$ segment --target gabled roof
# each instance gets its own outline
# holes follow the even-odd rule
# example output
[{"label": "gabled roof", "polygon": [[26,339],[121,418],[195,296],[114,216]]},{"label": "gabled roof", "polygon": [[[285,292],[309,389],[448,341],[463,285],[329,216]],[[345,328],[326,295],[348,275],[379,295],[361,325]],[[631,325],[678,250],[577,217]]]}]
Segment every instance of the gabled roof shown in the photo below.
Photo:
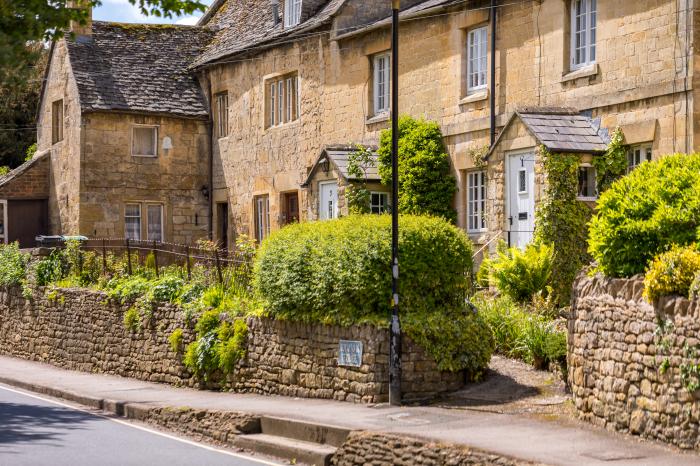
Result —
[{"label": "gabled roof", "polygon": [[306,180],[301,186],[304,187],[309,186],[315,174],[320,167],[322,161],[327,158],[332,165],[344,180],[349,181],[362,181],[377,182],[381,181],[378,171],[378,158],[376,146],[364,146],[372,152],[373,165],[365,167],[366,177],[361,179],[352,176],[348,173],[349,155],[357,151],[357,146],[353,145],[329,145],[324,148],[309,173]]},{"label": "gabled roof", "polygon": [[508,121],[489,151],[486,157],[487,159],[499,143],[506,131],[516,118],[520,119],[534,138],[551,152],[558,153],[597,153],[606,151],[609,143],[607,135],[590,117],[583,115],[575,109],[555,107],[525,107],[515,111]]},{"label": "gabled roof", "polygon": [[198,24],[217,31],[214,37],[194,63],[194,67],[202,66],[242,52],[250,51],[254,47],[263,47],[285,38],[290,38],[319,27],[330,23],[332,17],[346,0],[329,0],[305,2],[300,24],[290,28],[283,28],[283,20],[274,26],[270,0],[222,0],[214,3]]},{"label": "gabled roof", "polygon": [[208,114],[205,99],[196,78],[188,72],[188,67],[211,39],[213,33],[205,28],[189,26],[109,23],[95,21],[93,25],[91,37],[80,37],[76,40],[66,40],[71,66],[77,83],[82,111],[117,111],[166,114],[194,118],[206,118]]}]

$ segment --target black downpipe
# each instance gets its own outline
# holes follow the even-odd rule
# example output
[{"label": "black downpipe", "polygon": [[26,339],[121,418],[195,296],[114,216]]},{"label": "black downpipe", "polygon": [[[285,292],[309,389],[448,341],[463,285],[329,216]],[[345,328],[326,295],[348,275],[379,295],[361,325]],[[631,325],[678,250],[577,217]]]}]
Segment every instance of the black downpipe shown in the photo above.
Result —
[{"label": "black downpipe", "polygon": [[493,146],[496,138],[496,29],[496,0],[491,0],[490,14],[491,24],[491,55],[490,78],[490,145]]},{"label": "black downpipe", "polygon": [[209,240],[213,242],[214,238],[213,231],[214,231],[213,220],[213,199],[214,195],[213,180],[214,135],[213,106],[213,94],[212,90],[211,79],[207,76],[208,90],[208,98],[210,110],[209,113],[209,126],[208,130],[209,134],[209,154],[208,199],[209,203],[208,220],[208,232]]}]

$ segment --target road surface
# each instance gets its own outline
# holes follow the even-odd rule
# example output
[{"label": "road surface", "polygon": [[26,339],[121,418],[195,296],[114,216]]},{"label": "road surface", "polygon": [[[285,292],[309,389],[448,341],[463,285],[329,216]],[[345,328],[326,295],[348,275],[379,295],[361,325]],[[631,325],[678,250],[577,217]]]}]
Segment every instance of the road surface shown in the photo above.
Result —
[{"label": "road surface", "polygon": [[264,460],[259,460],[147,429],[142,426],[84,411],[62,403],[22,392],[0,385],[0,466],[49,466],[118,465],[175,466],[179,465],[196,466],[257,466],[274,464]]}]

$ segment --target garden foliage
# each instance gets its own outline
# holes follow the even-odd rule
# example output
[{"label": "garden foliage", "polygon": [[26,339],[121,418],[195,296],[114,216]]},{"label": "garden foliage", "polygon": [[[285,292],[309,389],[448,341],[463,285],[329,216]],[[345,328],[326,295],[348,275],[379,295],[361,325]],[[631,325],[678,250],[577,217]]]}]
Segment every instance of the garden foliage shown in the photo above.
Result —
[{"label": "garden foliage", "polygon": [[657,256],[650,264],[644,279],[644,296],[648,301],[652,302],[663,296],[674,295],[679,295],[687,297],[692,294],[691,288],[700,270],[700,252],[696,246],[684,247],[675,246],[670,250]]},{"label": "garden foliage", "polygon": [[544,196],[536,212],[536,227],[535,238],[538,243],[552,245],[552,267],[551,284],[554,302],[563,307],[570,303],[572,284],[578,272],[590,259],[586,249],[586,241],[588,234],[588,223],[591,216],[591,209],[576,199],[578,191],[578,178],[579,156],[575,154],[551,154],[542,145],[538,151],[542,159],[546,180]]},{"label": "garden foliage", "polygon": [[[299,321],[346,325],[368,322],[388,326],[391,304],[391,220],[389,216],[366,215],[348,217],[336,220],[292,225],[277,232],[262,244],[255,265],[255,286],[266,303],[266,311],[273,317]],[[487,364],[491,346],[489,332],[480,318],[465,307],[464,301],[469,289],[468,275],[472,267],[472,248],[466,234],[442,219],[432,217],[402,216],[400,220],[400,307],[404,328],[411,338],[428,349],[436,358],[441,368],[450,370],[469,369],[476,373]]]},{"label": "garden foliage", "polygon": [[[442,217],[453,222],[456,220],[456,213],[452,206],[454,195],[456,191],[456,183],[450,168],[450,159],[444,145],[442,133],[437,123],[414,119],[408,116],[402,116],[399,121],[399,152],[398,156],[399,170],[399,192],[398,209],[403,214],[424,214]],[[387,129],[381,133],[379,152],[379,173],[383,183],[389,185],[391,181],[391,130]]]},{"label": "garden foliage", "polygon": [[17,243],[12,243],[4,245],[0,245],[0,286],[4,287],[8,287],[22,284],[26,276],[26,268],[29,261],[29,254],[21,252]]},{"label": "garden foliage", "polygon": [[613,182],[625,175],[628,166],[627,153],[628,146],[624,145],[624,135],[620,128],[616,128],[611,136],[611,140],[606,152],[599,156],[593,157],[592,164],[596,171],[598,193],[602,193],[610,187]]},{"label": "garden foliage", "polygon": [[689,155],[675,154],[656,161],[642,164],[628,175],[615,182],[599,199],[597,212],[590,225],[589,250],[604,275],[615,277],[629,277],[644,272],[652,259],[659,254],[669,250],[674,245],[684,246],[697,242],[700,234],[700,154]]},{"label": "garden foliage", "polygon": [[494,284],[497,289],[518,302],[529,302],[537,294],[546,294],[548,285],[552,274],[553,251],[551,246],[533,242],[522,251],[517,247],[507,248],[504,243],[499,244],[495,258],[485,259],[486,264],[482,263],[481,267],[485,269],[489,276],[489,282]]}]

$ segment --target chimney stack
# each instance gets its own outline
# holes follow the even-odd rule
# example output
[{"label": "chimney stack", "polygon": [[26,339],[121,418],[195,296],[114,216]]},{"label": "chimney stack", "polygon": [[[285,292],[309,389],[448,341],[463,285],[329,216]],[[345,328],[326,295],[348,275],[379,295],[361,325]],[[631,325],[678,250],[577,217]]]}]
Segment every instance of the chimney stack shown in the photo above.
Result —
[{"label": "chimney stack", "polygon": [[70,0],[66,3],[68,8],[77,9],[82,9],[86,10],[85,24],[80,24],[80,21],[70,20],[69,32],[73,33],[77,41],[81,38],[89,38],[92,34],[92,7],[88,0]]}]

